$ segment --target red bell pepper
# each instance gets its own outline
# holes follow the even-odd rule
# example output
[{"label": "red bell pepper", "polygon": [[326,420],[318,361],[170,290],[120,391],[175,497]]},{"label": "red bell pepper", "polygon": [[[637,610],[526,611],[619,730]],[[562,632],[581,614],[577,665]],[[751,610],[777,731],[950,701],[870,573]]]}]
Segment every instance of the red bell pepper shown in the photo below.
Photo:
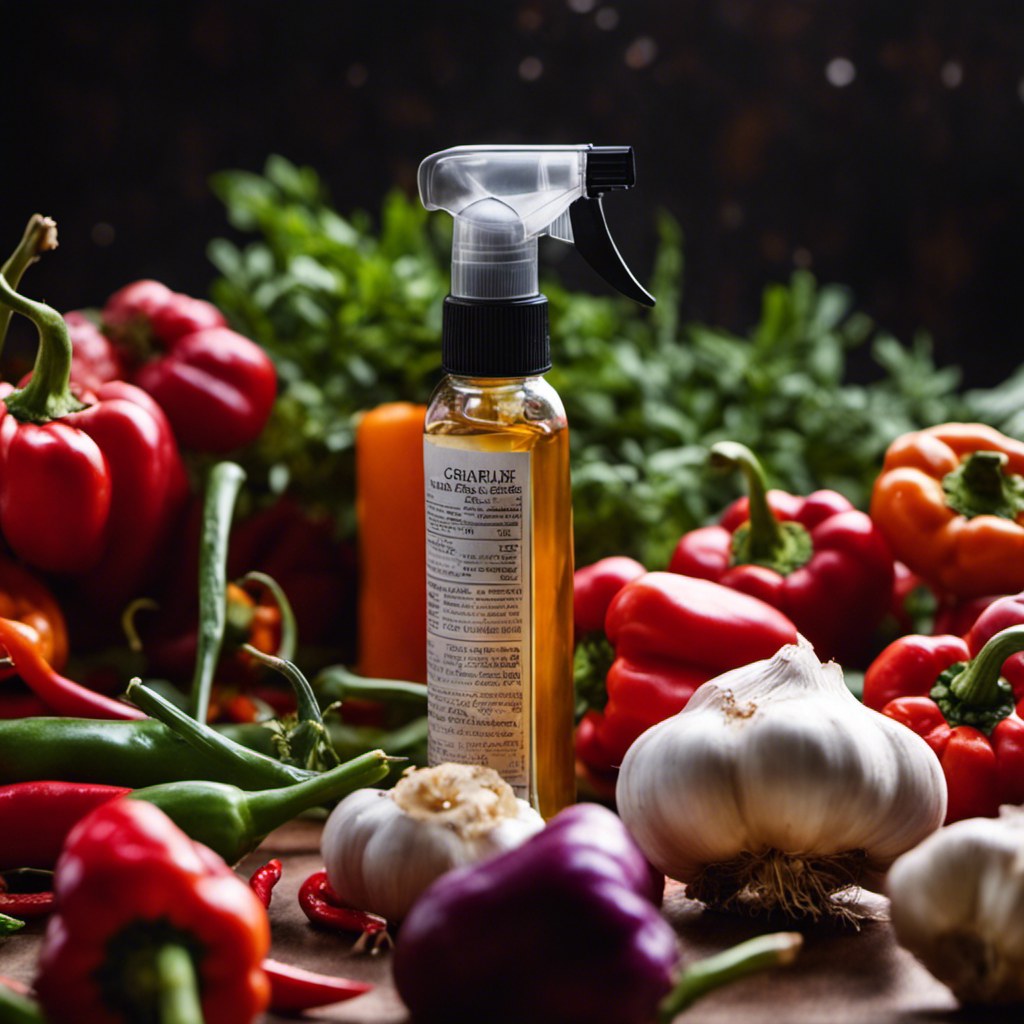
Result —
[{"label": "red bell pepper", "polygon": [[607,704],[603,712],[589,711],[576,728],[576,755],[598,784],[614,777],[629,745],[647,728],[683,709],[693,692],[704,682],[728,670],[773,656],[783,645],[797,643],[797,628],[783,613],[759,599],[707,580],[666,572],[649,572],[625,585],[611,601],[604,624],[607,637],[615,647],[615,658],[607,675]]},{"label": "red bell pepper", "polygon": [[873,662],[865,678],[865,704],[876,708],[887,697],[880,712],[908,726],[927,741],[941,761],[948,788],[947,823],[975,816],[997,816],[1000,804],[1024,804],[1024,721],[1015,709],[1015,693],[999,672],[1007,658],[1024,649],[1024,625],[1014,625],[994,635],[973,659],[966,653],[966,642],[954,637],[908,637],[894,642]]},{"label": "red bell pepper", "polygon": [[187,479],[170,427],[151,399],[138,389],[119,381],[102,384],[94,392],[70,386],[72,347],[65,318],[47,305],[21,297],[0,277],[0,301],[34,321],[41,337],[32,377],[19,389],[0,384],[0,532],[14,553],[30,565],[53,573],[84,573],[102,563],[102,587],[96,594],[113,602],[125,599],[148,571],[170,523],[179,510],[187,492]]},{"label": "red bell pepper", "polygon": [[782,610],[812,644],[819,659],[858,662],[866,656],[872,634],[892,605],[894,560],[885,540],[868,515],[854,508],[843,495],[823,489],[801,498],[778,490],[767,490],[763,469],[748,448],[726,441],[711,448],[712,463],[724,467],[739,467],[746,477],[749,495],[728,506],[718,524],[696,529],[682,536],[669,563],[669,571],[708,579],[752,595]]},{"label": "red bell pepper", "polygon": [[66,1024],[100,1024],[161,1019],[157,1007],[170,996],[192,1004],[191,1013],[174,1019],[236,1024],[251,1024],[267,1007],[271,988],[261,965],[269,946],[269,925],[265,909],[248,885],[209,849],[191,840],[158,807],[141,801],[119,798],[100,806],[77,824],[68,837],[53,877],[58,912],[50,918],[43,942],[35,988],[48,1018]]},{"label": "red bell pepper", "polygon": [[[908,634],[895,640],[879,653],[869,666],[864,677],[863,703],[879,712],[889,701],[906,696],[926,696],[932,688],[938,675],[955,662],[965,662],[978,656],[988,641],[1005,628],[1024,623],[1024,593],[987,600],[987,604],[966,628],[963,637],[948,632],[932,635]],[[1002,664],[1001,675],[1011,686],[1019,715],[1024,719],[1024,654],[1013,654]]]},{"label": "red bell pepper", "polygon": [[258,344],[229,329],[223,315],[210,303],[178,293],[155,281],[141,280],[124,287],[109,298],[102,312],[103,331],[114,340],[127,364],[129,379],[154,397],[165,412],[182,447],[204,452],[223,454],[245,446],[255,440],[267,422],[276,396],[276,372],[272,361]]},{"label": "red bell pepper", "polygon": [[123,379],[125,371],[122,359],[111,342],[88,315],[81,311],[71,311],[63,315],[68,327],[72,345],[71,379],[89,390],[114,380]]},{"label": "red bell pepper", "polygon": [[574,574],[574,628],[577,639],[585,633],[603,630],[607,610],[613,598],[626,584],[647,572],[646,568],[636,560],[625,556],[610,556],[576,570]]}]

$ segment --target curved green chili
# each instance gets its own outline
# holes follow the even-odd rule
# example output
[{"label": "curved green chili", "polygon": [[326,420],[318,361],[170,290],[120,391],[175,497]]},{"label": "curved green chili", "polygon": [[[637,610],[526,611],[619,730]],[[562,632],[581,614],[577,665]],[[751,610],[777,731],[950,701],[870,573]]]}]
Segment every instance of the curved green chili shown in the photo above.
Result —
[{"label": "curved green chili", "polygon": [[210,472],[204,504],[199,566],[199,621],[196,661],[190,694],[190,712],[197,721],[206,722],[211,690],[226,628],[226,567],[231,524],[236,500],[246,475],[242,467],[232,462],[222,462],[214,465]]}]

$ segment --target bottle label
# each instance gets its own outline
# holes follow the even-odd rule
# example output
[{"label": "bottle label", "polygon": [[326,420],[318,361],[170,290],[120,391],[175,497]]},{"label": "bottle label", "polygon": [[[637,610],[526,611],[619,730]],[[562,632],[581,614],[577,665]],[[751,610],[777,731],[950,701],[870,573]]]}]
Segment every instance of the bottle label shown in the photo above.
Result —
[{"label": "bottle label", "polygon": [[489,766],[498,772],[520,797],[528,799],[530,780],[531,687],[532,678],[530,452],[490,452],[451,447],[426,437],[424,444],[426,531],[428,704],[428,758],[432,765],[448,761]]}]

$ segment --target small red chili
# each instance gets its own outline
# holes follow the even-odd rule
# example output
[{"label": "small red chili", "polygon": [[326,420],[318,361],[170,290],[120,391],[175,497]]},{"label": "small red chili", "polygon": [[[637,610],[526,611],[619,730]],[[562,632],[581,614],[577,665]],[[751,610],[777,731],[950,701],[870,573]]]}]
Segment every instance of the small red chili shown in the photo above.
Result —
[{"label": "small red chili", "polygon": [[85,783],[41,780],[20,782],[0,787],[0,871],[25,868],[52,870],[69,832],[80,819],[100,805],[129,792],[125,787]]},{"label": "small red chili", "polygon": [[269,907],[274,887],[280,879],[282,874],[282,866],[281,861],[275,858],[256,870],[250,878],[250,886],[259,898],[265,907]]},{"label": "small red chili", "polygon": [[344,906],[328,882],[326,871],[322,870],[311,874],[302,885],[298,896],[301,909],[312,923],[335,929],[357,932],[370,935],[387,931],[387,921],[382,917],[373,913]]},{"label": "small red chili", "polygon": [[52,891],[34,892],[8,892],[0,878],[0,913],[19,918],[39,917],[48,915],[54,909],[54,895]]},{"label": "small red chili", "polygon": [[262,967],[271,985],[270,1008],[276,1011],[293,1012],[331,1004],[364,994],[374,988],[371,984],[318,973],[270,959],[263,959]]},{"label": "small red chili", "polygon": [[89,689],[55,671],[44,659],[38,647],[38,638],[35,632],[16,620],[0,618],[0,644],[10,657],[18,674],[28,687],[58,715],[93,719],[138,720],[147,718],[146,714],[137,708]]}]

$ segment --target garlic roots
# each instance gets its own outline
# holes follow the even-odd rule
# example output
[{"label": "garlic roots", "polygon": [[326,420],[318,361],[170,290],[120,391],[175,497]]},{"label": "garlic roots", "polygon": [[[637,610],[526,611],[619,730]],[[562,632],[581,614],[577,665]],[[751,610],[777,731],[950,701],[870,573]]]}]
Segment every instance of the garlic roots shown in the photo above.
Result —
[{"label": "garlic roots", "polygon": [[1000,818],[969,818],[945,827],[899,858],[892,867],[887,880],[892,922],[897,939],[964,1003],[1003,1004],[1024,1002],[1024,810],[1004,806]]},{"label": "garlic roots", "polygon": [[822,665],[807,642],[782,647],[774,657],[725,673],[700,687],[682,712],[650,728],[632,744],[621,766],[616,795],[619,814],[655,868],[689,885],[689,894],[713,906],[751,911],[779,911],[793,917],[852,917],[856,908],[833,897],[855,886],[879,888],[886,868],[899,856],[941,825],[946,810],[946,787],[940,764],[926,743],[908,728],[863,706],[850,692],[836,663]]},{"label": "garlic roots", "polygon": [[513,791],[494,769],[450,763],[407,772],[391,790],[362,789],[350,794],[331,811],[321,837],[321,852],[330,885],[346,905],[380,914],[392,922],[402,919],[421,892],[435,879],[452,868],[482,861],[521,843],[544,826],[543,818]]}]

